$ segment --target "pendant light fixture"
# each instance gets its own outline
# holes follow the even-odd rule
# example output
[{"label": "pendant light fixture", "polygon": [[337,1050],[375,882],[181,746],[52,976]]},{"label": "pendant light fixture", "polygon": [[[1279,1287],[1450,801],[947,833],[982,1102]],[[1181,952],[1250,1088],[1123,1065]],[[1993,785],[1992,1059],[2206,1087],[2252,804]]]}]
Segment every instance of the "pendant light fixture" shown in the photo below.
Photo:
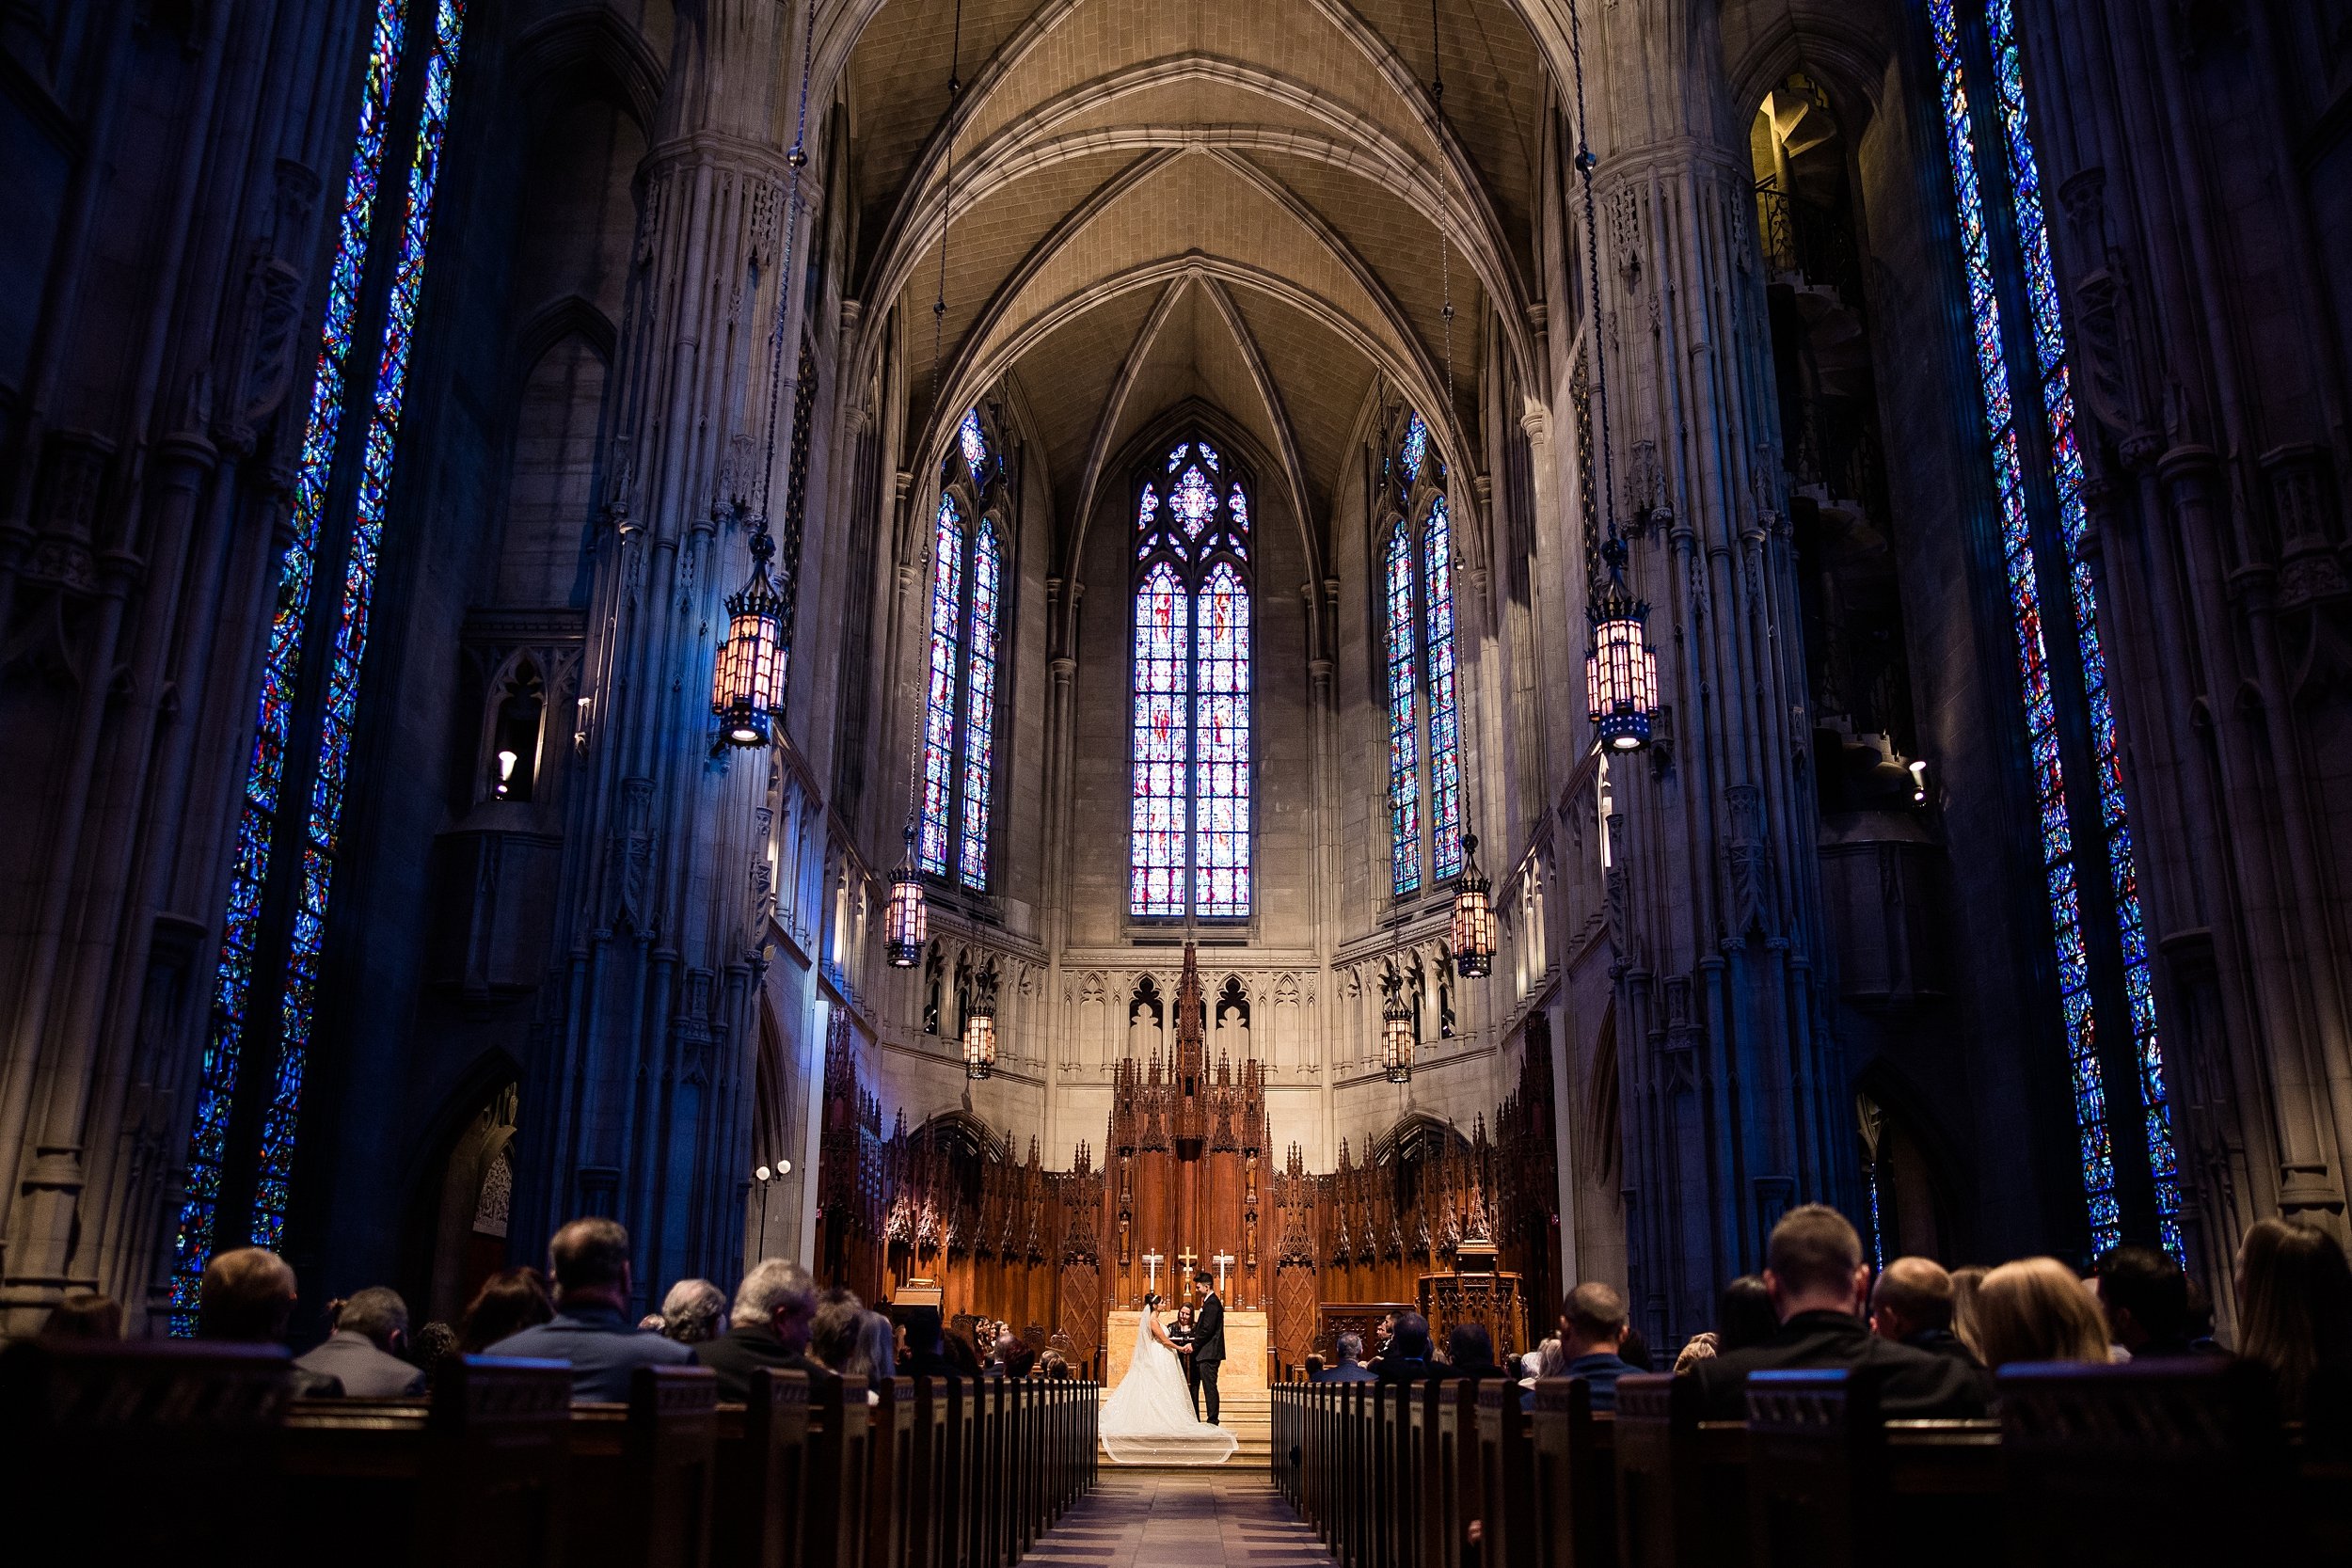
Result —
[{"label": "pendant light fixture", "polygon": [[1388,964],[1383,980],[1385,998],[1381,1015],[1381,1060],[1387,1081],[1393,1084],[1406,1084],[1412,1076],[1414,1050],[1412,1010],[1405,998],[1404,975],[1393,955]]},{"label": "pendant light fixture", "polygon": [[1600,745],[1621,753],[1648,746],[1658,705],[1657,659],[1645,640],[1646,603],[1633,596],[1623,578],[1627,553],[1616,521],[1598,259],[1597,206],[1593,176],[1597,161],[1588,143],[1580,13],[1572,0],[1569,14],[1579,142],[1575,164],[1581,180],[1586,245],[1589,305],[1585,331],[1592,358],[1598,453],[1599,510],[1605,518],[1606,537],[1599,553],[1606,577],[1593,584],[1587,610],[1591,637],[1587,658],[1588,714]]},{"label": "pendant light fixture", "polygon": [[977,1081],[991,1078],[997,1056],[995,1014],[998,974],[993,958],[972,975],[971,993],[965,1010],[961,1047],[967,1079]]},{"label": "pendant light fixture", "polygon": [[[775,547],[769,527],[769,498],[776,451],[777,420],[792,290],[793,256],[802,199],[815,3],[811,0],[803,25],[803,57],[796,138],[786,159],[792,172],[784,241],[775,272],[777,296],[771,340],[767,418],[755,507],[738,497],[732,504],[739,520],[749,510],[753,530],[748,545],[752,566],[745,586],[727,598],[728,630],[715,663],[711,705],[723,745],[745,749],[766,747],[773,736],[773,714],[783,706],[787,657],[785,628],[789,604],[769,574]],[[786,562],[787,584],[797,588],[797,558]]]},{"label": "pendant light fixture", "polygon": [[1451,936],[1452,958],[1456,974],[1468,978],[1481,978],[1490,974],[1495,948],[1495,921],[1490,900],[1491,881],[1475,860],[1478,839],[1474,833],[1465,832],[1462,841],[1465,856],[1464,869],[1456,880]]},{"label": "pendant light fixture", "polygon": [[914,863],[915,832],[911,824],[904,832],[904,850],[899,864],[893,873],[884,921],[884,952],[889,966],[911,969],[920,962],[927,940],[927,910],[918,869]]}]

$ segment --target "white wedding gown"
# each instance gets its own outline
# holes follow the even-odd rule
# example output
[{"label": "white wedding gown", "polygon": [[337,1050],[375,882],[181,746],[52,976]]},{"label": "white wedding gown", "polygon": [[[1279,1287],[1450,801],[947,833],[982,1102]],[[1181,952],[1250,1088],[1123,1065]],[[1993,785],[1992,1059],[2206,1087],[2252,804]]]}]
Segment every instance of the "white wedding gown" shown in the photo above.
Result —
[{"label": "white wedding gown", "polygon": [[1202,1423],[1194,1416],[1185,1371],[1178,1354],[1151,1334],[1152,1316],[1147,1313],[1138,1321],[1137,1340],[1127,1372],[1102,1408],[1099,1426],[1104,1450],[1117,1465],[1206,1465],[1223,1464],[1238,1447],[1238,1438],[1223,1429]]}]

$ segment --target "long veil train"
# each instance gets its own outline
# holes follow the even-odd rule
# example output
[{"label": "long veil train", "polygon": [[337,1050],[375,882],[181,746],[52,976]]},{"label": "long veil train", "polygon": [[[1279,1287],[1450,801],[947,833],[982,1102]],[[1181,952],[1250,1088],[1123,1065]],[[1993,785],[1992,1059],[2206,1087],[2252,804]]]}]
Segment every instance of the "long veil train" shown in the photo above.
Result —
[{"label": "long veil train", "polygon": [[1125,1376],[1104,1404],[1099,1427],[1104,1449],[1114,1463],[1124,1465],[1210,1465],[1223,1464],[1238,1447],[1238,1438],[1222,1428],[1202,1423],[1194,1416],[1185,1371],[1176,1353],[1151,1335],[1153,1312],[1148,1307],[1138,1319],[1136,1343]]}]

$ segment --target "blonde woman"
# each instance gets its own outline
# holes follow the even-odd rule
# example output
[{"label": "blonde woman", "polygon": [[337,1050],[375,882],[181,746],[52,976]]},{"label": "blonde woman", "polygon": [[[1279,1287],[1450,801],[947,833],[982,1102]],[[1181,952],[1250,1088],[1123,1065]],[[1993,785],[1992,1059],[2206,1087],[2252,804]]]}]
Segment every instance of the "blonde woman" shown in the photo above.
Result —
[{"label": "blonde woman", "polygon": [[1975,1293],[1975,1335],[1980,1357],[1989,1368],[2026,1362],[2081,1362],[2106,1364],[2110,1358],[2106,1326],[2096,1301],[2074,1272],[2055,1258],[2038,1257],[2004,1264],[1987,1274]]},{"label": "blonde woman", "polygon": [[1978,1291],[1990,1271],[1983,1266],[1970,1265],[1950,1271],[1953,1294],[1951,1331],[1982,1361],[1982,1348],[1977,1337],[1976,1299]]}]

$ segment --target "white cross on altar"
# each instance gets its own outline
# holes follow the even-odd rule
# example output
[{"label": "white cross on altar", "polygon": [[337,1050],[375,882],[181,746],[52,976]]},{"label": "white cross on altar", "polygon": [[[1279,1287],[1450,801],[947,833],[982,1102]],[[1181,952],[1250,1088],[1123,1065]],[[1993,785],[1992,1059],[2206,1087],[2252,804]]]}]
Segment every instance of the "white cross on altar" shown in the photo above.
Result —
[{"label": "white cross on altar", "polygon": [[1225,1292],[1227,1270],[1235,1260],[1234,1257],[1228,1253],[1220,1253],[1210,1259],[1216,1265],[1218,1276],[1217,1290],[1220,1296]]},{"label": "white cross on altar", "polygon": [[1164,1256],[1156,1253],[1143,1255],[1142,1260],[1146,1263],[1149,1274],[1147,1291],[1152,1293],[1156,1293],[1156,1278],[1158,1267],[1165,1261]]}]

